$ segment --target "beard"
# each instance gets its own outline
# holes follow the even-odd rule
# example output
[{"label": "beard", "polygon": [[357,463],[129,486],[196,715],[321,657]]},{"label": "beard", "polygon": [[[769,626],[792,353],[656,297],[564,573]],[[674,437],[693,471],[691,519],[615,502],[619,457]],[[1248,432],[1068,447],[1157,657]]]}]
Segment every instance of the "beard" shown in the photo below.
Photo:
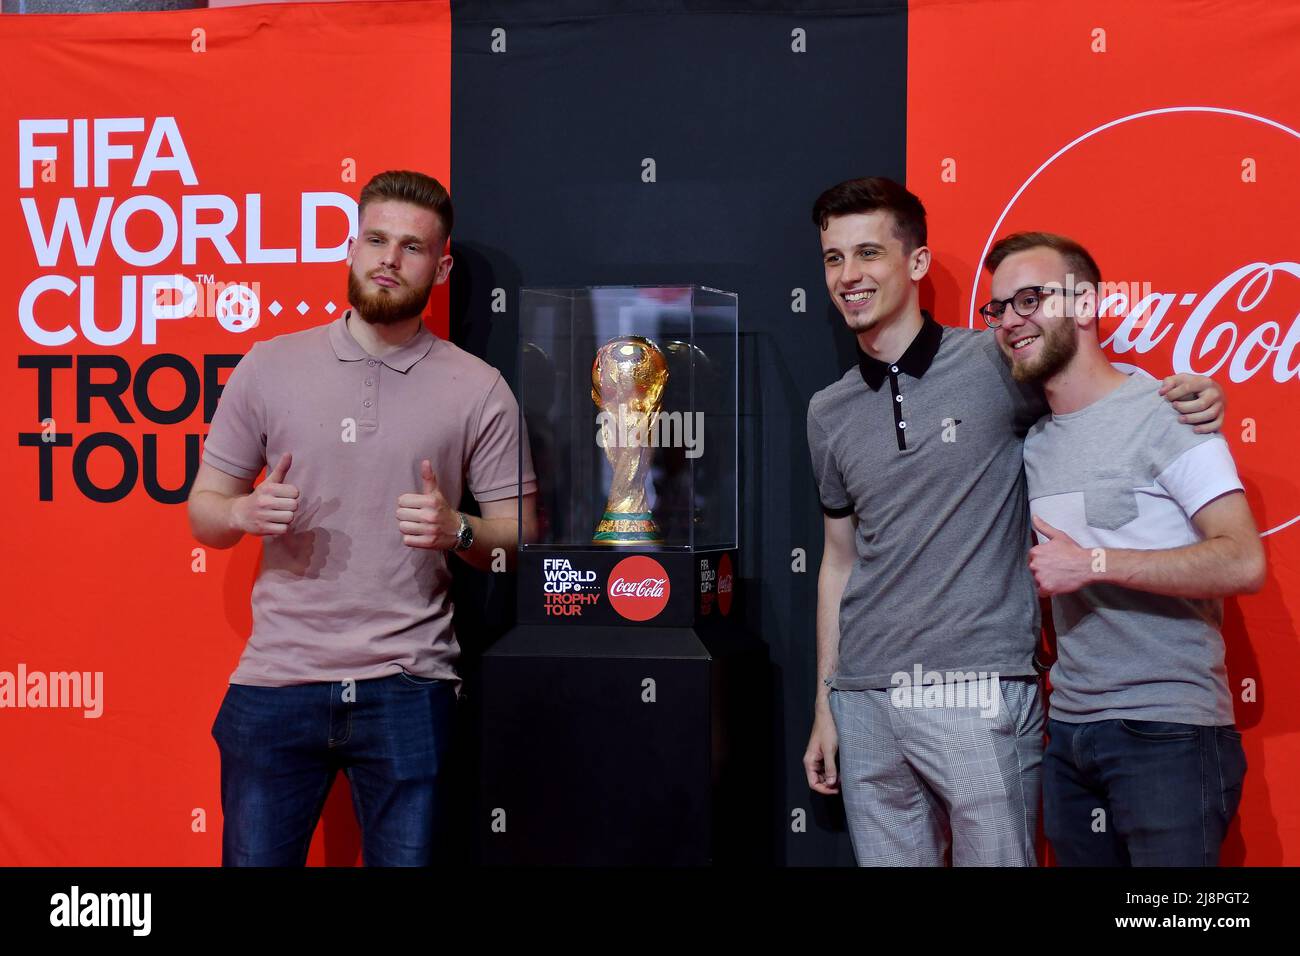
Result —
[{"label": "beard", "polygon": [[[869,331],[881,325],[888,324],[892,317],[881,310],[881,303],[873,300],[872,308],[864,313],[847,313],[841,312],[847,327],[854,334]],[[879,290],[875,295],[880,296]]]},{"label": "beard", "polygon": [[350,269],[348,276],[348,300],[362,319],[374,325],[387,325],[396,324],[421,315],[431,295],[432,281],[421,289],[400,287],[377,292],[367,292],[355,272]]},{"label": "beard", "polygon": [[855,334],[870,330],[880,324],[880,317],[878,313],[873,312],[866,316],[854,316],[850,317],[846,316],[846,324],[850,331]]},{"label": "beard", "polygon": [[1041,347],[1036,358],[1018,362],[1014,357],[1014,352],[1010,353],[1012,376],[1018,382],[1041,382],[1051,378],[1068,365],[1077,352],[1078,329],[1073,320],[1068,318],[1063,321],[1040,329],[1040,339]]}]

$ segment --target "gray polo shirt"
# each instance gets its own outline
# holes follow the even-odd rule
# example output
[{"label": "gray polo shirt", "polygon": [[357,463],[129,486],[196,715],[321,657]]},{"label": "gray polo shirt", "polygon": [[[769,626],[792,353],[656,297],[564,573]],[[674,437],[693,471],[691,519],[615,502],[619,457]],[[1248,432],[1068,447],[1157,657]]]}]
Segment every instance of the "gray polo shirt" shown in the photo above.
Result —
[{"label": "gray polo shirt", "polygon": [[[1074,413],[1046,417],[1032,428],[1025,442],[1024,455],[1032,513],[1088,548],[1168,549],[1191,545],[1203,539],[1191,519],[1210,500],[1242,489],[1228,445],[1221,435],[1198,434],[1158,392],[1161,382],[1144,375],[1135,375],[1104,397]],[[1124,718],[1204,725],[1232,725],[1233,709],[1221,632],[1223,601],[1159,595],[1103,583],[1052,598],[1058,657],[1052,669],[1051,717],[1070,723]]]},{"label": "gray polo shirt", "polygon": [[222,393],[203,451],[204,462],[233,476],[250,479],[287,451],[294,455],[286,480],[300,489],[299,508],[288,534],[264,537],[261,566],[252,591],[253,628],[231,683],[273,686],[390,676],[404,670],[418,676],[458,681],[454,666],[460,650],[451,625],[449,557],[443,551],[406,547],[396,517],[398,496],[421,490],[420,461],[429,458],[443,496],[456,508],[466,485],[479,502],[518,496],[521,445],[523,458],[522,493],[537,490],[526,437],[520,435],[517,400],[497,370],[423,327],[406,345],[382,357],[368,354],[348,331],[345,314],[332,323],[256,343],[237,365]]},{"label": "gray polo shirt", "polygon": [[1022,456],[1022,440],[1029,426],[1048,410],[1039,388],[1015,383],[992,333],[941,326],[926,313],[923,327],[898,361],[888,366],[858,350],[858,363],[838,381],[813,395],[808,408],[808,437],[822,508],[831,516],[857,515],[856,561],[845,588],[840,609],[839,665],[830,685],[843,690],[891,687],[895,673],[995,671],[1003,677],[1034,675],[1032,656],[1041,632],[1037,592],[1026,561],[1031,538]]}]

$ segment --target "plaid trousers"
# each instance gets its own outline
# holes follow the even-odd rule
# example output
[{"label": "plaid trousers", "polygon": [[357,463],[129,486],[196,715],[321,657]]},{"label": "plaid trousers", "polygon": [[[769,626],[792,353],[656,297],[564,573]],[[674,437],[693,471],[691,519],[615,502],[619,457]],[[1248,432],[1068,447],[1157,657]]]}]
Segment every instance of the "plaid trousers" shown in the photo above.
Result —
[{"label": "plaid trousers", "polygon": [[839,778],[855,855],[859,866],[942,866],[950,846],[954,866],[1036,866],[1035,839],[1040,809],[1044,711],[1039,679],[990,677],[983,704],[978,703],[974,681],[929,687],[851,691],[831,690],[829,702],[839,738]]}]

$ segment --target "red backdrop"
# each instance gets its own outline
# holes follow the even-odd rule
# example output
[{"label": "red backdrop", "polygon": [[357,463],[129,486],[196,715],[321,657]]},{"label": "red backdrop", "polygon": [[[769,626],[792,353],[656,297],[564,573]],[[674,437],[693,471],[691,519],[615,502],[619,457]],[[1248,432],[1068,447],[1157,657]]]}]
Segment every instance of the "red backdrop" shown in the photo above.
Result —
[{"label": "red backdrop", "polygon": [[1225,849],[1225,863],[1300,864],[1300,703],[1293,695],[1300,672],[1295,623],[1300,582],[1300,499],[1292,470],[1299,431],[1293,410],[1300,365],[1300,268],[1296,223],[1300,208],[1300,89],[1294,81],[1294,57],[1300,46],[1300,18],[1293,7],[1263,2],[1134,4],[1109,0],[1084,4],[912,1],[909,24],[908,181],[927,204],[934,255],[928,298],[948,324],[982,323],[971,303],[989,298],[988,279],[978,267],[991,241],[1014,230],[1041,229],[1076,237],[1094,253],[1115,297],[1102,331],[1114,360],[1139,366],[1158,377],[1187,369],[1212,375],[1228,392],[1228,420],[1224,427],[1267,548],[1271,574],[1263,593],[1226,602],[1225,632],[1229,673],[1249,764],[1240,812]]},{"label": "red backdrop", "polygon": [[[6,83],[0,84],[0,181],[10,184],[0,244],[6,266],[0,284],[9,315],[29,318],[4,323],[5,465],[4,519],[10,554],[5,578],[10,610],[0,625],[0,672],[76,672],[102,676],[102,699],[92,706],[0,710],[0,865],[211,865],[220,859],[219,759],[208,731],[251,624],[248,598],[261,547],[252,539],[227,552],[197,548],[182,505],[159,503],[148,484],[179,490],[206,431],[205,409],[230,366],[204,357],[243,354],[253,341],[327,322],[346,307],[346,267],[341,260],[360,185],[385,168],[419,168],[449,182],[450,13],[446,2],[269,6],[173,13],[0,17]],[[141,320],[142,276],[178,274],[193,284],[194,304],[167,290],[156,297],[188,318]],[[118,381],[120,407],[98,397],[78,409],[87,384]],[[349,819],[332,861],[355,856],[355,826]],[[61,199],[73,230],[51,243]],[[446,334],[445,294],[433,304],[435,331]],[[321,861],[329,827],[319,832],[311,860]],[[48,376],[48,409],[41,409],[41,374]],[[69,367],[22,368],[23,362],[61,362]],[[224,285],[241,286],[217,302]]]},{"label": "red backdrop", "polygon": [[[8,360],[0,366],[10,451],[4,455],[8,615],[0,622],[0,704],[19,669],[102,675],[102,697],[94,706],[0,709],[0,865],[214,864],[219,858],[218,754],[208,732],[251,619],[248,600],[260,546],[248,540],[228,553],[195,548],[182,506],[155,500],[184,483],[188,442],[197,451],[216,388],[254,340],[330,321],[344,301],[345,267],[330,250],[345,239],[347,202],[326,194],[306,231],[301,223],[315,193],[354,196],[382,168],[412,166],[449,180],[450,32],[447,4],[421,1],[290,5],[120,16],[0,17],[0,181],[12,184],[0,235]],[[1269,550],[1270,579],[1262,594],[1227,603],[1228,662],[1251,769],[1225,861],[1251,864],[1300,863],[1300,707],[1288,693],[1300,677],[1293,609],[1300,574],[1300,497],[1287,469],[1297,430],[1287,400],[1295,395],[1299,309],[1295,223],[1300,93],[1288,71],[1300,46],[1300,16],[1286,5],[1157,2],[1074,5],[974,0],[966,3],[913,0],[909,26],[908,181],[929,207],[936,259],[926,296],[944,322],[965,324],[974,298],[988,295],[978,264],[991,238],[1017,228],[1046,228],[1081,239],[1128,300],[1106,328],[1115,359],[1162,375],[1177,367],[1211,372],[1228,389],[1226,430]],[[186,276],[201,301],[188,319],[160,320],[147,338],[139,310],[144,276]],[[346,862],[357,857],[354,825],[338,782],[310,859]],[[246,329],[249,309],[216,312],[218,290],[234,283],[231,306],[257,299],[258,324]],[[62,200],[77,226],[45,252]],[[123,284],[135,296],[135,324],[123,326]],[[431,322],[445,334],[445,298],[435,300]],[[327,251],[304,262],[304,237]]]}]

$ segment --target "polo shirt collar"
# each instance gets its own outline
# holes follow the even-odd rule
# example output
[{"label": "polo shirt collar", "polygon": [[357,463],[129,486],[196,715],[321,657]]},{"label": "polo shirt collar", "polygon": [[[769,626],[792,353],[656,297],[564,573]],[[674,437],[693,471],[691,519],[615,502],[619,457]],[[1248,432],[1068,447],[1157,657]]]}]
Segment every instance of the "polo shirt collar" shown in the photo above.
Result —
[{"label": "polo shirt collar", "polygon": [[349,309],[330,324],[329,339],[337,357],[343,361],[358,361],[364,359],[376,359],[398,372],[405,373],[429,352],[436,338],[422,322],[418,332],[410,341],[397,350],[382,356],[370,356],[350,334],[346,321],[353,310]]},{"label": "polo shirt collar", "polygon": [[865,383],[873,390],[879,390],[889,374],[891,366],[917,379],[921,378],[930,366],[938,350],[942,337],[942,326],[926,311],[922,310],[923,324],[901,357],[894,363],[883,362],[869,355],[855,342],[860,372]]}]

